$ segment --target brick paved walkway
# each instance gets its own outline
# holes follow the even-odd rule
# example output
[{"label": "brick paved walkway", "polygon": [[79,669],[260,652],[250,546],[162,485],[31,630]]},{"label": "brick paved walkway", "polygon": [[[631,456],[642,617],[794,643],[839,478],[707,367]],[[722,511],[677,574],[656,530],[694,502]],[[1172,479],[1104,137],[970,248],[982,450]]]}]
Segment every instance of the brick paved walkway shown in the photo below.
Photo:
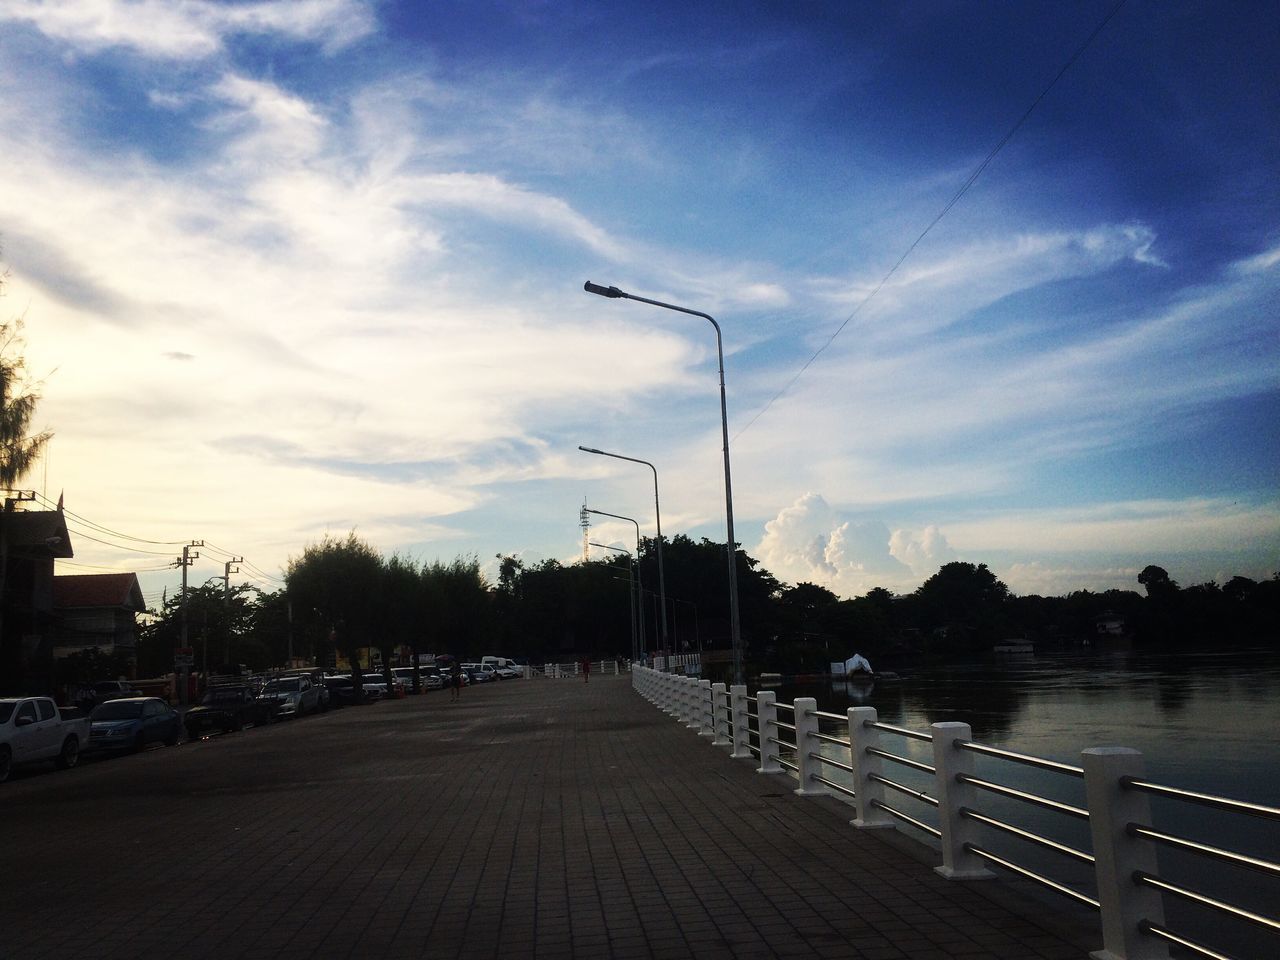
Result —
[{"label": "brick paved walkway", "polygon": [[20,773],[0,788],[0,958],[97,958],[524,957],[540,958],[817,957],[893,960],[1083,958],[1099,938],[1091,928],[1013,894],[1003,883],[960,884],[944,881],[899,841],[850,828],[851,809],[830,798],[795,798],[790,778],[760,775],[675,723],[632,692],[627,678],[595,677],[589,685],[569,679],[503,683],[468,689],[456,706],[442,693],[342,711],[120,759],[86,762],[73,771]]}]

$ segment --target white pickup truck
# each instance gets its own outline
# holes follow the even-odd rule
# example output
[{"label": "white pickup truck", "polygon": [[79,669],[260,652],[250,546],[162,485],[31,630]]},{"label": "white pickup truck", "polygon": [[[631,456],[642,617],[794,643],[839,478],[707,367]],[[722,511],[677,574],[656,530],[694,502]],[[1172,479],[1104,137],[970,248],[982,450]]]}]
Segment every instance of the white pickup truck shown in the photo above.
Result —
[{"label": "white pickup truck", "polygon": [[0,698],[0,782],[6,781],[13,765],[53,760],[61,770],[74,766],[78,760],[81,748],[89,743],[90,720],[75,710],[67,711],[71,716],[65,717],[51,698],[44,697]]}]

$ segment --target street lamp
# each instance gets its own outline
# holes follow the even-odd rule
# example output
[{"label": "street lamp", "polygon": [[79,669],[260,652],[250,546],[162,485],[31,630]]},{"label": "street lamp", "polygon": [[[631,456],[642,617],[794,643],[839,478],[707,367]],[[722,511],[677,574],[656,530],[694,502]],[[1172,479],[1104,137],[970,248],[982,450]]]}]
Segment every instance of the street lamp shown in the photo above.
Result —
[{"label": "street lamp", "polygon": [[[584,512],[632,522],[636,529],[636,559],[634,564],[637,594],[640,598],[637,608],[639,635],[642,644],[646,642],[645,635],[643,599],[642,594],[642,573],[640,564],[641,540],[638,521],[632,518],[589,508],[583,506]],[[642,653],[642,647],[637,647],[636,654]],[[643,657],[637,656],[633,658],[639,660]]]},{"label": "street lamp", "polygon": [[624,554],[628,557],[630,578],[629,585],[629,596],[631,608],[630,624],[632,637],[632,660],[636,660],[636,653],[638,649],[638,642],[636,629],[635,576],[635,562],[630,551],[591,541],[587,541],[589,545],[603,549]]},{"label": "street lamp", "polygon": [[584,283],[584,291],[609,298],[625,298],[686,314],[701,317],[710,322],[715,330],[719,363],[720,399],[722,426],[727,535],[727,555],[729,582],[730,623],[735,682],[739,684],[743,683],[743,656],[740,627],[737,581],[736,548],[733,519],[729,443],[722,340],[719,324],[707,313],[626,293],[614,286],[605,287],[588,281]]},{"label": "street lamp", "polygon": [[578,449],[584,452],[615,458],[648,466],[653,471],[655,494],[655,516],[657,535],[657,553],[659,576],[659,590],[662,602],[660,616],[662,638],[661,645],[665,652],[668,645],[668,633],[665,597],[665,582],[658,488],[658,475],[655,466],[648,461],[578,445]]}]

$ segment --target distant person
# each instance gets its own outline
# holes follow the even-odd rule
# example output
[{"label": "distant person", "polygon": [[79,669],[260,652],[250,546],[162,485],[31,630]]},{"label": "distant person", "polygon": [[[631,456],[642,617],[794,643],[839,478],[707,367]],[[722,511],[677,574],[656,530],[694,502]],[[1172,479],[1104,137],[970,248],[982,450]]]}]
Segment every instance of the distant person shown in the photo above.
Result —
[{"label": "distant person", "polygon": [[462,674],[461,665],[459,661],[455,659],[452,664],[451,675],[451,701],[457,701],[460,697],[460,691],[462,687]]},{"label": "distant person", "polygon": [[581,663],[581,668],[585,683],[589,682],[590,670],[590,662],[589,658],[584,657]]}]

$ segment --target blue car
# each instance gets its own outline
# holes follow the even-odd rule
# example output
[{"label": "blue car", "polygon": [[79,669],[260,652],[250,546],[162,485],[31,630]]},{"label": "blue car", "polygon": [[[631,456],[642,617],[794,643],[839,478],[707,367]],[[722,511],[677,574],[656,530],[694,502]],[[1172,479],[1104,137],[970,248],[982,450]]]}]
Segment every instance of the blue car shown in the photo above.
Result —
[{"label": "blue car", "polygon": [[141,751],[150,743],[163,743],[169,746],[175,745],[181,736],[183,727],[181,717],[163,699],[154,697],[139,697],[108,701],[95,708],[90,715],[91,726],[89,747],[94,750],[107,751]]}]

